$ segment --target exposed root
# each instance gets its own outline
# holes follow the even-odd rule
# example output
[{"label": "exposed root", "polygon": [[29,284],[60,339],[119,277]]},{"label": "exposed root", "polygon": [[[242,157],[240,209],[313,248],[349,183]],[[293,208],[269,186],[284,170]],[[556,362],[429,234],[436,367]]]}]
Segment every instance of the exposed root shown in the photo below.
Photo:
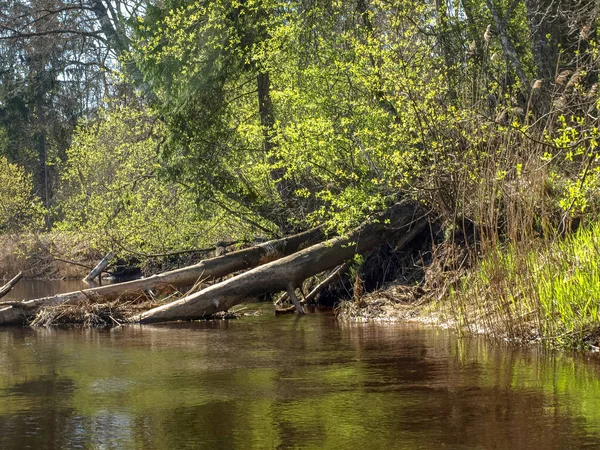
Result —
[{"label": "exposed root", "polygon": [[354,299],[355,300],[341,302],[336,309],[337,316],[341,320],[362,322],[373,321],[393,322],[411,320],[418,318],[429,303],[443,299],[451,287],[455,285],[464,273],[465,268],[468,264],[466,251],[459,247],[445,243],[434,249],[430,264],[424,268],[424,279],[421,283],[408,285],[402,283],[405,279],[389,283],[381,289]]}]

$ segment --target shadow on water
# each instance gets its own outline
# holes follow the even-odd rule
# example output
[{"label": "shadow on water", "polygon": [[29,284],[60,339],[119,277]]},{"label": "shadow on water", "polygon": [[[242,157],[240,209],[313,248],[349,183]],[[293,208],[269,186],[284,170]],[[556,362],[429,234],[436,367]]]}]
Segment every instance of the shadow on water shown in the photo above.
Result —
[{"label": "shadow on water", "polygon": [[263,310],[263,315],[234,321],[124,327],[108,331],[73,329],[0,329],[0,449],[76,448],[155,449],[210,448],[420,449],[448,448],[545,449],[598,448],[600,444],[600,364],[572,354],[554,354],[536,349],[518,350],[489,345],[481,339],[458,340],[446,331],[407,325],[339,324],[329,312],[317,312],[302,318],[272,316],[269,306],[249,305]]}]

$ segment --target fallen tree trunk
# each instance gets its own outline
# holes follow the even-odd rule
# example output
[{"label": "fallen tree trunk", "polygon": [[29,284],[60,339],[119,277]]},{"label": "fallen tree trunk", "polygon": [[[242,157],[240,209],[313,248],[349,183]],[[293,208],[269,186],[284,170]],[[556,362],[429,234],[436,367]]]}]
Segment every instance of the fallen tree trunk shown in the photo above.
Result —
[{"label": "fallen tree trunk", "polygon": [[100,276],[102,272],[110,262],[110,261],[115,255],[114,251],[110,251],[90,272],[83,280],[83,281],[88,283],[93,281],[96,277]]},{"label": "fallen tree trunk", "polygon": [[176,301],[150,310],[132,318],[133,322],[146,323],[198,319],[217,312],[226,310],[250,298],[265,294],[286,291],[291,294],[306,278],[337,266],[351,259],[357,254],[361,254],[401,233],[397,246],[399,249],[409,242],[424,229],[427,223],[420,208],[412,203],[403,202],[393,206],[376,220],[361,226],[347,237],[339,237],[317,244],[281,259],[251,270]]},{"label": "fallen tree trunk", "polygon": [[0,298],[1,298],[8,294],[13,288],[20,280],[22,278],[23,274],[24,273],[20,272],[7,283],[4,286],[0,287]]},{"label": "fallen tree trunk", "polygon": [[63,304],[75,304],[81,301],[109,302],[118,298],[129,299],[143,295],[144,290],[191,286],[199,280],[211,280],[226,276],[238,271],[245,270],[264,264],[295,252],[300,249],[320,241],[324,236],[322,229],[316,228],[286,238],[265,242],[256,246],[234,252],[218,257],[204,260],[195,265],[167,272],[143,279],[99,287],[37,299],[21,302],[0,303],[0,325],[6,325],[24,323],[24,317],[32,315],[41,307]]}]

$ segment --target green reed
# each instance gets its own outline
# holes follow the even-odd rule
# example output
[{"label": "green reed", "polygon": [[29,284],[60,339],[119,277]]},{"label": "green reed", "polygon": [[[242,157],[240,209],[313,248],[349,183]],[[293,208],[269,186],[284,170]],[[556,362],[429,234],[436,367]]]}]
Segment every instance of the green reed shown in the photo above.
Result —
[{"label": "green reed", "polygon": [[[459,288],[451,293],[452,311],[461,310],[461,316],[453,319],[462,329],[468,323],[471,330],[483,330],[490,334],[516,341],[542,341],[552,346],[573,347],[584,347],[597,344],[600,327],[599,313],[600,303],[600,223],[561,240],[550,243],[511,244],[495,248],[483,260],[463,281]],[[468,318],[464,318],[464,311],[468,311]]]}]

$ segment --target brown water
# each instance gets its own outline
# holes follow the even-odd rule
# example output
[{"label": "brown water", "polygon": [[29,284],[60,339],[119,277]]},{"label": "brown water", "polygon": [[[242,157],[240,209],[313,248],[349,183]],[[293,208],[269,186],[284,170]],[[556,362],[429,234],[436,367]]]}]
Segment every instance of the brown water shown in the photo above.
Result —
[{"label": "brown water", "polygon": [[[76,291],[79,290],[89,288],[91,285],[79,280],[54,280],[50,281],[34,280],[20,280],[6,296],[2,298],[2,301],[9,300],[25,300],[44,297],[56,294]],[[1,280],[0,285],[5,284]]]},{"label": "brown water", "polygon": [[153,326],[131,326],[111,330],[53,329],[0,329],[0,449],[261,449],[286,448],[335,449],[561,449],[600,448],[600,364],[586,356],[547,353],[536,349],[513,350],[478,339],[458,340],[446,331],[409,325],[343,324],[336,322],[330,311],[315,312],[304,317],[274,317],[269,305],[250,305],[250,309],[262,309],[263,315],[231,321]]}]

